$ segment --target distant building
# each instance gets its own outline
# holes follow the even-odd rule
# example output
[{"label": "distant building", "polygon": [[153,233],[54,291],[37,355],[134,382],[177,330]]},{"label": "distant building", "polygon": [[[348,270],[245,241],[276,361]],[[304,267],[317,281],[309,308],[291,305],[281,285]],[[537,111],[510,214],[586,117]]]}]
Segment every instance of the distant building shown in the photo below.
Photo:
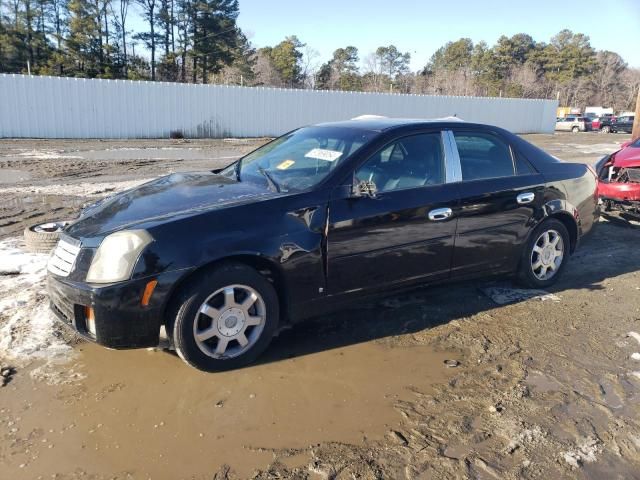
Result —
[{"label": "distant building", "polygon": [[605,115],[613,115],[614,111],[613,108],[609,108],[592,106],[589,106],[585,108],[585,113],[584,111],[585,116],[598,117]]},{"label": "distant building", "polygon": [[557,110],[557,118],[563,118],[569,115],[579,115],[582,113],[580,108],[574,107],[558,107]]}]

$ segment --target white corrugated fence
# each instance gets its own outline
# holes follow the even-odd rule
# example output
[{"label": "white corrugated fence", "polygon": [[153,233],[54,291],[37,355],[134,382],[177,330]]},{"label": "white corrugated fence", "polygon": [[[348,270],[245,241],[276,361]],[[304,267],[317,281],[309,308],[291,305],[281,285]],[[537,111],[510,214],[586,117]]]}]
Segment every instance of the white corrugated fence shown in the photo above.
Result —
[{"label": "white corrugated fence", "polygon": [[557,100],[413,95],[285,89],[118,80],[87,79],[0,74],[0,137],[55,138],[167,138],[172,131],[180,131],[186,137],[246,137],[275,136],[300,126],[328,121],[342,120],[365,114],[412,118],[431,118],[455,115],[465,120],[496,125],[517,133],[550,133],[554,130]]}]

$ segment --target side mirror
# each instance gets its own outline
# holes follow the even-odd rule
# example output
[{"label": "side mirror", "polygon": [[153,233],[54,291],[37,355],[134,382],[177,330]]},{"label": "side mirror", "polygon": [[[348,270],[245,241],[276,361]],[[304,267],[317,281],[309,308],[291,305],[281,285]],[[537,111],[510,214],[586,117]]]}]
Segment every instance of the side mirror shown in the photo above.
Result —
[{"label": "side mirror", "polygon": [[373,181],[358,180],[358,179],[354,177],[354,182],[351,189],[351,198],[360,198],[365,197],[372,198],[376,198],[377,194],[377,187]]}]

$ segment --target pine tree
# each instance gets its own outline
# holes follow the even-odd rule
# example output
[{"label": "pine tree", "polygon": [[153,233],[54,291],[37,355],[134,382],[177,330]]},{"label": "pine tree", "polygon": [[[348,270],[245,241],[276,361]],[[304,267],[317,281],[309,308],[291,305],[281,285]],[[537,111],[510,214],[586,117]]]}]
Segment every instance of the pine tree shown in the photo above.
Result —
[{"label": "pine tree", "polygon": [[67,41],[67,51],[71,69],[68,73],[75,76],[88,77],[92,78],[100,75],[102,66],[101,61],[102,53],[100,42],[101,30],[97,20],[99,16],[95,4],[87,0],[69,0],[68,8],[69,14],[69,35]]},{"label": "pine tree", "polygon": [[199,63],[199,69],[202,83],[208,83],[208,77],[210,73],[219,73],[224,66],[228,65],[233,61],[235,52],[238,47],[239,32],[236,24],[239,8],[237,0],[195,0],[192,5],[192,24],[193,46],[192,52],[194,83]]}]

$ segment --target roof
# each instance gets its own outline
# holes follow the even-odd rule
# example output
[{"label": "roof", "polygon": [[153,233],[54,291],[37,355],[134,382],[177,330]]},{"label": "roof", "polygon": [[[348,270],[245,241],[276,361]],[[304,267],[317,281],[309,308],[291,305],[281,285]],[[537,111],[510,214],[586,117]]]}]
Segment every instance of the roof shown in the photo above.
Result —
[{"label": "roof", "polygon": [[410,125],[430,124],[437,123],[450,123],[463,122],[463,120],[457,117],[449,117],[429,119],[390,118],[386,117],[371,115],[363,115],[350,120],[333,122],[320,123],[316,126],[327,126],[345,128],[355,128],[376,131],[382,131]]}]

